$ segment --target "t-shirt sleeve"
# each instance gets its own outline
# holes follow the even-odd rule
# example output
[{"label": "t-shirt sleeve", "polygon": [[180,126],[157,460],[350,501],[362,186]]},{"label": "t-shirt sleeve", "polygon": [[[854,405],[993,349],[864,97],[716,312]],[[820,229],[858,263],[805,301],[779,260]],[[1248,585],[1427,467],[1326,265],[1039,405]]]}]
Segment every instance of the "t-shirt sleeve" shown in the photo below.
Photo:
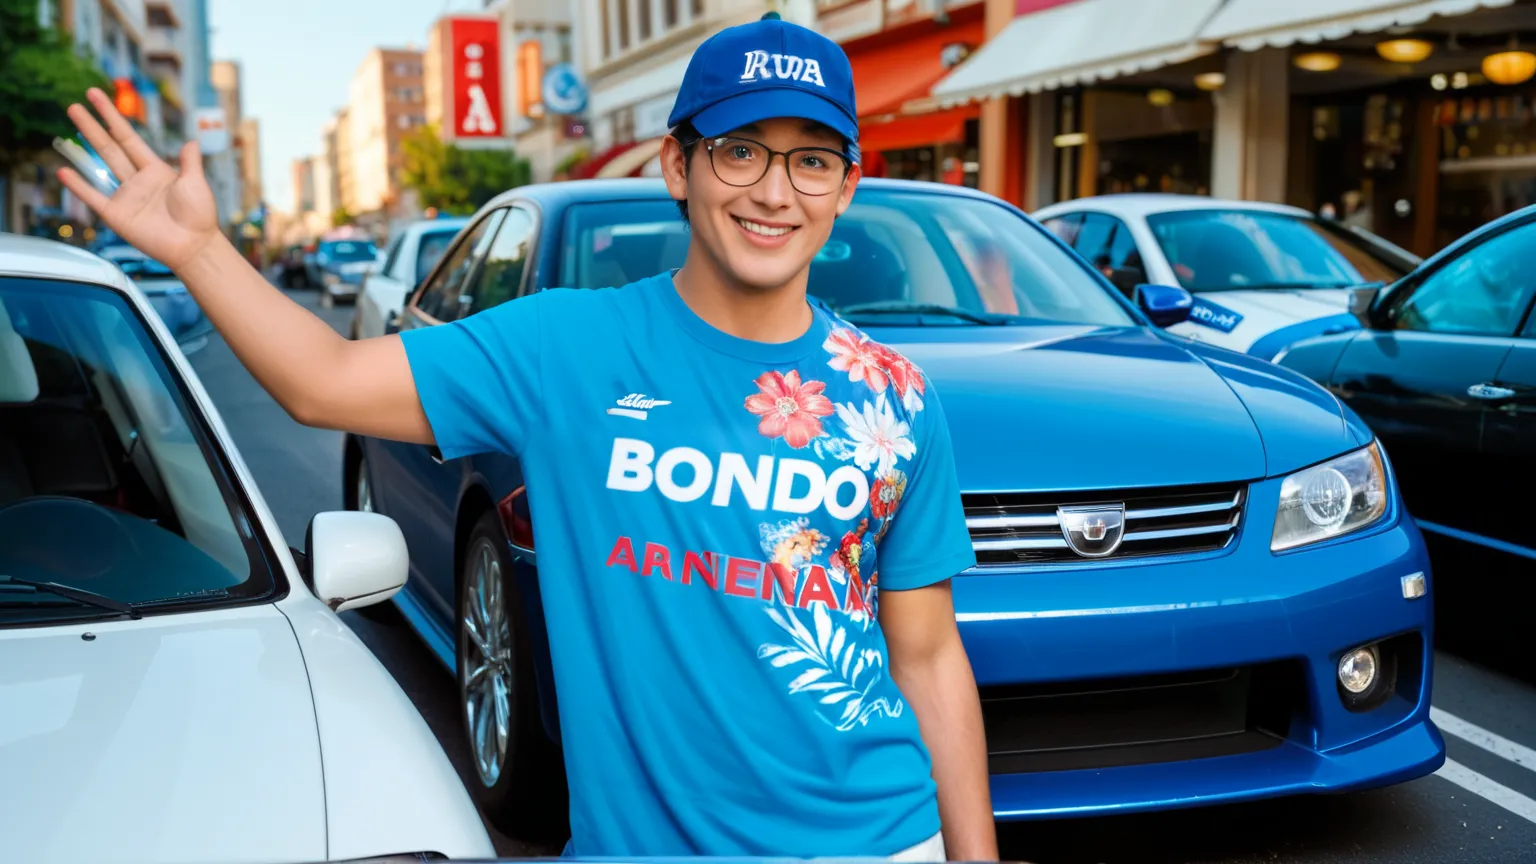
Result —
[{"label": "t-shirt sleeve", "polygon": [[488,452],[522,454],[531,433],[540,428],[543,411],[541,316],[545,315],[544,291],[502,304],[451,323],[406,331],[401,335],[420,400],[444,460]]},{"label": "t-shirt sleeve", "polygon": [[907,484],[877,550],[879,585],[883,590],[902,590],[918,588],[941,582],[975,565],[976,559],[966,522],[957,478],[949,428],[938,396],[930,382],[926,382],[923,408],[911,420],[916,451],[907,466]]}]

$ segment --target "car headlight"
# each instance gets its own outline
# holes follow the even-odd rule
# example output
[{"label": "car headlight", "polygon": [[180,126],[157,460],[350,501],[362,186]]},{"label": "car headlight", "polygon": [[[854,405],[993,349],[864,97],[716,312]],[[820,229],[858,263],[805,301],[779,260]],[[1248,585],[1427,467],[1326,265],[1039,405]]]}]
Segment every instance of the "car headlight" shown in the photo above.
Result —
[{"label": "car headlight", "polygon": [[1378,445],[1374,442],[1369,446],[1329,461],[1292,474],[1283,481],[1271,544],[1272,551],[1278,551],[1321,541],[1352,532],[1373,524],[1386,513],[1388,498],[1386,474]]}]

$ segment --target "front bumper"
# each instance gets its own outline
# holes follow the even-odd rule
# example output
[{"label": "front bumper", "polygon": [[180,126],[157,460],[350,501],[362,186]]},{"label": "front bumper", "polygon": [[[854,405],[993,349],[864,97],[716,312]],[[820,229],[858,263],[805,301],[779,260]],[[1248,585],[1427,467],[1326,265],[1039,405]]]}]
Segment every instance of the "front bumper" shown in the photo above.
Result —
[{"label": "front bumper", "polygon": [[[1383,522],[1358,534],[1280,554],[1268,551],[1280,479],[1252,484],[1240,531],[1225,550],[1176,557],[1062,566],[978,568],[952,581],[957,618],[983,700],[989,743],[994,811],[1000,820],[1083,815],[1201,805],[1305,792],[1334,792],[1396,783],[1434,771],[1444,760],[1444,742],[1428,719],[1432,656],[1432,599],[1404,599],[1402,577],[1431,571],[1422,538],[1397,498]],[[1356,712],[1346,708],[1337,689],[1336,666],[1343,651],[1388,638],[1403,651],[1397,691],[1374,709]],[[1209,689],[1170,708],[1168,682],[1182,676],[1218,676],[1217,669],[1248,677],[1246,696]],[[1210,748],[1212,727],[1260,703],[1277,720],[1247,731],[1246,745]]]}]

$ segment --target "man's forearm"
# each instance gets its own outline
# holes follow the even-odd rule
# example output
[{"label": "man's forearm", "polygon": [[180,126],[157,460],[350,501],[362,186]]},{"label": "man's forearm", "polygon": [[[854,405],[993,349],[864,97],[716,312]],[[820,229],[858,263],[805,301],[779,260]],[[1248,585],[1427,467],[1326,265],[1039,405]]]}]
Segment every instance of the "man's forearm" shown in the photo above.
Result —
[{"label": "man's forearm", "polygon": [[957,633],[951,642],[928,658],[892,665],[892,673],[919,722],[921,733],[932,759],[947,857],[952,860],[981,861],[998,859],[995,825],[991,807],[985,738],[976,683],[962,644]]},{"label": "man's forearm", "polygon": [[314,404],[325,400],[314,392],[328,371],[334,373],[337,350],[345,340],[323,321],[284,295],[254,269],[224,237],[215,237],[189,262],[177,272],[198,304],[244,366],[290,415],[309,423],[315,411]]}]

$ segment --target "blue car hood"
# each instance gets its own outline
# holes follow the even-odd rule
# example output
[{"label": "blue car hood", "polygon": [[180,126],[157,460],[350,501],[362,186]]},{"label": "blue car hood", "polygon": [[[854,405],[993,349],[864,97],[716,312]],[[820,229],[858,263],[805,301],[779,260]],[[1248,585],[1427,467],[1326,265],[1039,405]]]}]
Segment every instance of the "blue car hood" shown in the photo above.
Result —
[{"label": "blue car hood", "polygon": [[1079,490],[1182,485],[1251,480],[1291,471],[1344,452],[1357,443],[1347,430],[1337,401],[1327,392],[1291,372],[1229,351],[1207,349],[1145,329],[1053,326],[978,330],[970,327],[880,328],[870,334],[918,363],[933,382],[950,426],[961,489],[968,492]]}]

